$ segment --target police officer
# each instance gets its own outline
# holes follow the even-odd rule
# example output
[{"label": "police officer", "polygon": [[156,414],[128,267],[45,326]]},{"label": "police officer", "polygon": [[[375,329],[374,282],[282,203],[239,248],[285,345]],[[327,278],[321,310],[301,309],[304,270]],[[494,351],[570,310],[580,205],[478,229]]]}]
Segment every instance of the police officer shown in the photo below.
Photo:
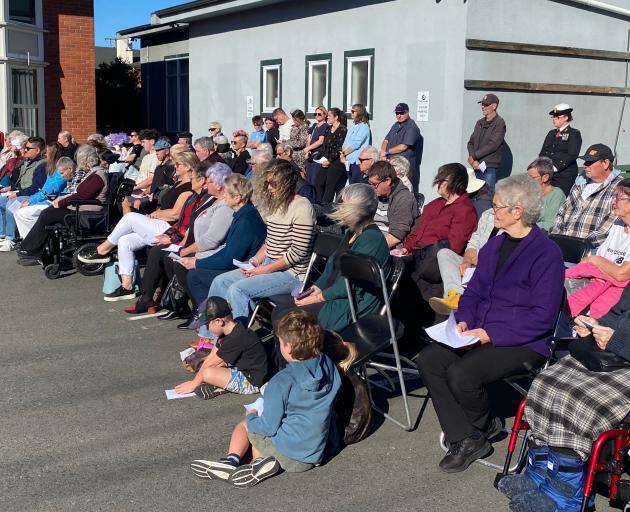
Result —
[{"label": "police officer", "polygon": [[539,155],[550,158],[553,162],[555,172],[552,179],[552,185],[561,188],[567,198],[579,172],[576,160],[580,154],[582,142],[580,131],[569,126],[573,118],[572,113],[573,109],[567,103],[562,103],[555,106],[549,113],[551,117],[554,129],[548,132]]}]

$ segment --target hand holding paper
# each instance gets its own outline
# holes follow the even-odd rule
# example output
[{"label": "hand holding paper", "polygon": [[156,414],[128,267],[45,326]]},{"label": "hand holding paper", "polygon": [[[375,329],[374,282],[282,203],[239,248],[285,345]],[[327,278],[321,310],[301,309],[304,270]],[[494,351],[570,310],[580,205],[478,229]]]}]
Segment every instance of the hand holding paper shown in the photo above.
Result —
[{"label": "hand holding paper", "polygon": [[[437,324],[426,329],[427,334],[434,340],[438,342],[454,348],[462,348],[477,343],[480,337],[460,334],[459,330],[468,327],[463,324],[458,330],[458,325],[452,312],[451,312],[447,321]],[[466,332],[473,332],[471,331],[463,331]]]}]

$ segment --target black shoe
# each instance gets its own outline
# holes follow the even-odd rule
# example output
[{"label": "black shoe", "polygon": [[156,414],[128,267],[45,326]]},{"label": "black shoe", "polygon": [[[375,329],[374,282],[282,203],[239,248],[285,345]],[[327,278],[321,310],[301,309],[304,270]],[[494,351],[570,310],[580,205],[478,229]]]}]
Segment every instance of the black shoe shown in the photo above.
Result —
[{"label": "black shoe", "polygon": [[105,295],[103,300],[112,302],[115,301],[135,299],[138,295],[138,292],[135,291],[135,289],[126,289],[121,286],[113,292]]},{"label": "black shoe", "polygon": [[440,469],[446,473],[454,473],[463,471],[476,460],[485,457],[492,451],[492,447],[485,437],[479,434],[479,438],[469,437],[451,444],[449,451],[439,464]]},{"label": "black shoe", "polygon": [[43,265],[42,261],[35,257],[29,256],[25,256],[18,259],[17,263],[22,266],[34,266]]},{"label": "black shoe", "polygon": [[177,325],[177,328],[180,329],[196,330],[197,326],[198,328],[199,316],[195,314],[183,323]]},{"label": "black shoe", "polygon": [[492,417],[489,422],[486,428],[482,433],[487,440],[491,440],[503,432],[503,424],[500,418],[496,417]]},{"label": "black shoe", "polygon": [[174,311],[168,311],[167,313],[158,317],[159,320],[172,320],[179,319],[180,317],[178,313]]},{"label": "black shoe", "polygon": [[98,253],[96,248],[90,248],[78,254],[77,258],[80,262],[88,264],[92,264],[107,263],[111,261],[111,254],[101,255]]}]

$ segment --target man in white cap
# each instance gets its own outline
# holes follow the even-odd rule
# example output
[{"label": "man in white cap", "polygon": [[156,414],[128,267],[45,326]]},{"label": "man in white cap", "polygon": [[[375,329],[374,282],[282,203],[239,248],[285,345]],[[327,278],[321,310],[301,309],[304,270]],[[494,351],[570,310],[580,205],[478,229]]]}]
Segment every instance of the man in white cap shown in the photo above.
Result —
[{"label": "man in white cap", "polygon": [[573,108],[565,102],[557,105],[549,112],[554,128],[548,132],[539,155],[541,157],[547,157],[552,160],[555,172],[551,184],[563,190],[564,194],[568,197],[571,189],[575,182],[578,172],[577,159],[580,153],[582,142],[580,131],[569,126],[573,118],[572,114]]}]

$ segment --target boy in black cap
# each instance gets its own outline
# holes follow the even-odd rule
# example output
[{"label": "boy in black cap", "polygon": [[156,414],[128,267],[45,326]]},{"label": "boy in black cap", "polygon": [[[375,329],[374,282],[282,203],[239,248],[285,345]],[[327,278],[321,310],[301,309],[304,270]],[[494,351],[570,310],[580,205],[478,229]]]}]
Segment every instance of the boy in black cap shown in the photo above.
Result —
[{"label": "boy in black cap", "polygon": [[194,379],[183,383],[174,388],[177,393],[184,394],[194,391],[200,398],[209,399],[219,394],[224,390],[241,394],[250,394],[257,393],[265,381],[267,374],[267,357],[266,352],[258,336],[252,331],[234,321],[229,303],[223,298],[216,296],[210,296],[207,301],[206,313],[208,330],[219,337],[218,345],[205,360]]}]

